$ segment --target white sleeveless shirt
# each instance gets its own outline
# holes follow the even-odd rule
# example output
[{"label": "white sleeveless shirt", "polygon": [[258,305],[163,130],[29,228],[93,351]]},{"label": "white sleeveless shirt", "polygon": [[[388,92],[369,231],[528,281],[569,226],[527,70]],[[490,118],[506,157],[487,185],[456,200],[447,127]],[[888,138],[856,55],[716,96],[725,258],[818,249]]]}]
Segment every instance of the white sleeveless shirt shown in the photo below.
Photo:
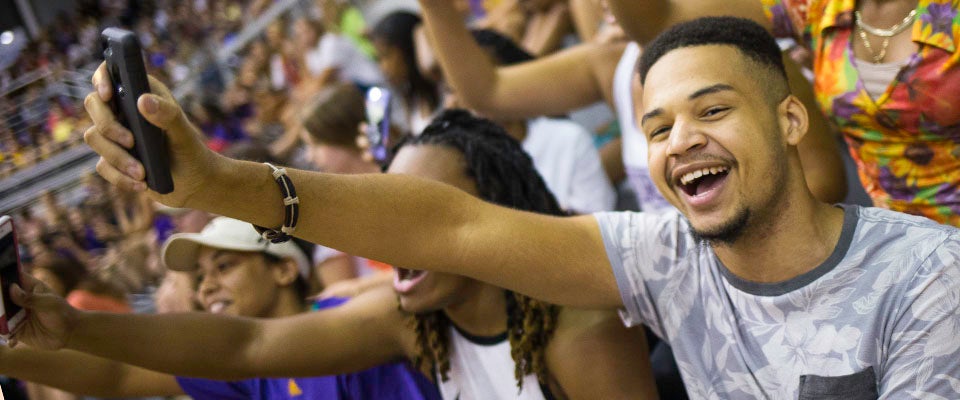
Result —
[{"label": "white sleeveless shirt", "polygon": [[635,42],[631,42],[626,48],[616,68],[613,83],[613,96],[622,138],[622,155],[628,181],[635,193],[642,211],[659,211],[673,208],[660,194],[650,177],[648,165],[646,139],[637,126],[634,116],[634,107],[631,89],[632,78],[636,72],[636,64],[641,52],[639,47]]},{"label": "white sleeveless shirt", "polygon": [[449,330],[450,346],[449,356],[450,368],[447,381],[443,381],[437,372],[436,380],[438,388],[444,400],[490,400],[505,399],[528,400],[546,400],[554,398],[549,391],[541,387],[536,376],[532,373],[524,377],[522,391],[518,391],[517,382],[514,375],[515,363],[511,356],[510,344],[506,333],[492,337],[477,337],[461,331],[452,325]]}]

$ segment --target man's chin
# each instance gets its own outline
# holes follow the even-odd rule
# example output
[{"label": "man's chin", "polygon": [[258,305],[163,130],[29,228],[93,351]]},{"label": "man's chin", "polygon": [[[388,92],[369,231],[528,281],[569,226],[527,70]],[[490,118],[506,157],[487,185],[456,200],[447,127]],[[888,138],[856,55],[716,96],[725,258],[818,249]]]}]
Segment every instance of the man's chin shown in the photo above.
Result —
[{"label": "man's chin", "polygon": [[688,220],[691,233],[696,241],[704,241],[708,242],[712,245],[724,245],[729,246],[734,244],[743,234],[748,224],[751,212],[747,209],[741,209],[733,216],[723,221],[712,226],[697,228]]}]

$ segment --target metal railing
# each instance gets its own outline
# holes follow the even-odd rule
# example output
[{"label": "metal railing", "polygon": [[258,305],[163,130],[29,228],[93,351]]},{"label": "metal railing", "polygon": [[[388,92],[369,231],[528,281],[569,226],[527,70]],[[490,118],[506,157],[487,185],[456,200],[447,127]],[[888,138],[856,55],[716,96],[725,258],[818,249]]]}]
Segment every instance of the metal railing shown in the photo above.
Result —
[{"label": "metal railing", "polygon": [[[274,3],[258,17],[247,25],[225,46],[220,47],[215,44],[207,44],[208,49],[215,49],[209,53],[214,55],[210,62],[215,63],[225,81],[229,83],[233,78],[233,73],[224,67],[231,57],[242,51],[249,43],[257,38],[266,28],[269,24],[282,15],[292,11],[296,7],[303,9],[308,0],[282,0]],[[200,69],[194,69],[193,74],[171,91],[177,100],[181,100],[196,89],[200,79]]]}]

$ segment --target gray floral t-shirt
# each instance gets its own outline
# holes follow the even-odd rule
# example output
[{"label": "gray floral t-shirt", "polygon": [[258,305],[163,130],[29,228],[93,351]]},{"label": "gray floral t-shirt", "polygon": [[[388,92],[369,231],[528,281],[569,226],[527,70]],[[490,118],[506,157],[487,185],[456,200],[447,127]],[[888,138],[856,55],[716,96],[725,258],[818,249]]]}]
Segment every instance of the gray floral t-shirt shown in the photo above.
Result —
[{"label": "gray floral t-shirt", "polygon": [[645,324],[671,345],[690,396],[699,399],[870,399],[960,399],[960,230],[921,218],[879,209],[846,206],[842,232],[834,252],[821,266],[788,281],[768,284],[740,280],[722,265],[710,246],[694,239],[684,218],[675,211],[657,215],[638,213],[595,213],[625,306],[621,314],[627,325]]}]

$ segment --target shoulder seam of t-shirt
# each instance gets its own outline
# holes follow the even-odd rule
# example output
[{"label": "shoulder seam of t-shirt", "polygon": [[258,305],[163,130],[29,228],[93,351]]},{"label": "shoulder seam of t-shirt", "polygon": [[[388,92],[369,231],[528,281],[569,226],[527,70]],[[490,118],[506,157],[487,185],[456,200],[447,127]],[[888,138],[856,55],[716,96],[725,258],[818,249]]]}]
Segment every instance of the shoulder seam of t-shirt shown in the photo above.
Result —
[{"label": "shoulder seam of t-shirt", "polygon": [[925,270],[929,270],[928,263],[930,259],[949,239],[953,238],[956,240],[960,235],[954,232],[954,233],[943,232],[944,234],[938,244],[931,247],[929,252],[917,261],[919,261],[912,277],[910,277],[909,284],[912,285],[916,281],[918,276]]},{"label": "shoulder seam of t-shirt", "polygon": [[724,264],[717,258],[717,264],[725,279],[737,289],[749,294],[758,296],[771,297],[783,295],[806,286],[833,270],[843,259],[851,246],[860,218],[860,207],[855,205],[838,205],[844,210],[844,218],[839,239],[832,253],[817,267],[799,276],[781,282],[769,283],[755,282],[743,279],[730,272]]}]

